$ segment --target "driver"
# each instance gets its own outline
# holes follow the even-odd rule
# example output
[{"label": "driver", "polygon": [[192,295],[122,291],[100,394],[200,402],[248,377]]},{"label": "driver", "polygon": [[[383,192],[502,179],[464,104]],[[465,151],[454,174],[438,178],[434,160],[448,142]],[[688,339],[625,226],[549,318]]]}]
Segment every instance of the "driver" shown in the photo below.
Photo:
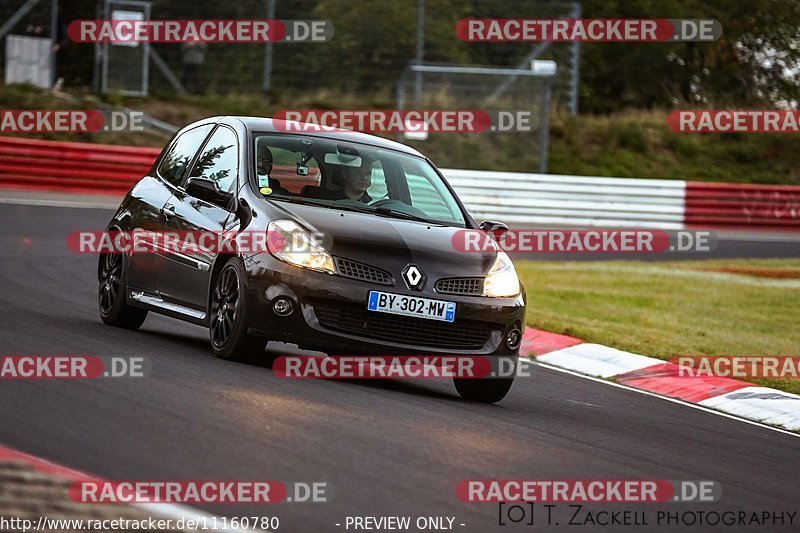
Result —
[{"label": "driver", "polygon": [[370,203],[372,199],[366,191],[370,187],[372,171],[371,163],[363,159],[362,160],[361,166],[343,166],[342,171],[344,182],[344,188],[334,192],[333,200],[343,200],[348,199],[365,203]]},{"label": "driver", "polygon": [[267,194],[277,193],[284,194],[290,194],[288,190],[282,187],[279,181],[270,176],[273,168],[273,154],[267,145],[263,143],[258,143],[256,153],[257,176],[259,189],[266,188],[272,189]]}]

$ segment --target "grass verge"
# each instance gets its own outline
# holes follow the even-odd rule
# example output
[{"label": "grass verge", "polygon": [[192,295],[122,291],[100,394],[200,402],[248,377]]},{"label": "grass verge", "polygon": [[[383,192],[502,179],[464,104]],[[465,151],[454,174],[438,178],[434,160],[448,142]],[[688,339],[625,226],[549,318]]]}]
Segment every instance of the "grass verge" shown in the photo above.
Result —
[{"label": "grass verge", "polygon": [[[648,356],[664,359],[679,355],[695,355],[800,356],[800,280],[790,277],[776,278],[730,272],[755,269],[800,273],[800,260],[713,260],[706,261],[651,263],[624,261],[600,262],[560,262],[516,261],[517,270],[528,294],[527,324],[532,327],[574,336],[585,340]],[[755,383],[800,394],[800,379],[774,380],[751,379]]]}]

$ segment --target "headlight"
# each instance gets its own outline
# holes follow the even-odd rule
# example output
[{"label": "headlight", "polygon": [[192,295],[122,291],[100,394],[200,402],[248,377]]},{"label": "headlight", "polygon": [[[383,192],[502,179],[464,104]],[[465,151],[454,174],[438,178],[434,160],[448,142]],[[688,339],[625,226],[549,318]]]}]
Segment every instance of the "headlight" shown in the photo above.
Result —
[{"label": "headlight", "polygon": [[269,223],[267,230],[267,243],[269,252],[281,261],[300,267],[333,274],[335,270],[331,255],[305,230],[293,220],[276,220]]},{"label": "headlight", "polygon": [[489,273],[485,278],[483,296],[492,297],[512,297],[520,294],[520,283],[511,259],[505,252],[499,251],[496,259]]}]

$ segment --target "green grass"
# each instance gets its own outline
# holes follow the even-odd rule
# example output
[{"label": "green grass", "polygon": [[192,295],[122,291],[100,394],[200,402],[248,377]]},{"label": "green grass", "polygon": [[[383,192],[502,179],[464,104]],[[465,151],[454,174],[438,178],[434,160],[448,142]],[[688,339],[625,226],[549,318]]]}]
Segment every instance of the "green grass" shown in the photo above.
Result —
[{"label": "green grass", "polygon": [[[800,279],[776,279],[718,272],[713,269],[728,267],[779,269],[800,273],[800,260],[715,260],[705,261],[654,263],[624,261],[602,262],[548,262],[520,261],[514,262],[528,294],[527,324],[533,327],[574,336],[587,341],[662,359],[680,355],[738,355],[761,356],[800,355]],[[800,380],[751,380],[757,383],[800,394]]]},{"label": "green grass", "polygon": [[800,138],[793,134],[705,134],[672,132],[666,125],[666,111],[630,111],[610,116],[556,116],[551,129],[550,172],[562,174],[592,175],[749,183],[800,184]]}]

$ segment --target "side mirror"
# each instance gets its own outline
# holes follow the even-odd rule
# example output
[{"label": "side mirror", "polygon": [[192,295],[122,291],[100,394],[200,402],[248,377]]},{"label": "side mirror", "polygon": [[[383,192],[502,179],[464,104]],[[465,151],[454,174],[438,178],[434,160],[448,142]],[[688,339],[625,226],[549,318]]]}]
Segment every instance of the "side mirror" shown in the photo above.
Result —
[{"label": "side mirror", "polygon": [[500,235],[508,231],[508,226],[502,222],[494,221],[483,221],[479,226],[481,230],[491,233],[495,234]]},{"label": "side mirror", "polygon": [[228,210],[233,206],[234,194],[220,189],[214,181],[198,177],[193,177],[188,179],[185,189],[189,195],[208,202]]}]

